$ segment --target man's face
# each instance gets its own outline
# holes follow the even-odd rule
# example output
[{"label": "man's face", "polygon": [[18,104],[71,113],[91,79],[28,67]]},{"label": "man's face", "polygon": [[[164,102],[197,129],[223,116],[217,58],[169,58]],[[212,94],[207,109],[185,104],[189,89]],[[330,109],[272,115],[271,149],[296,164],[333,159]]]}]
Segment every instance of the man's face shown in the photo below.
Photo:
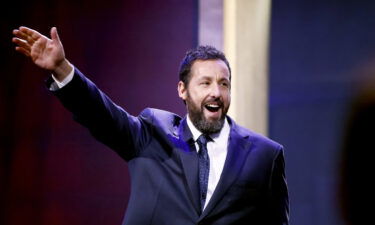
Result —
[{"label": "man's face", "polygon": [[207,134],[219,132],[223,126],[226,114],[229,108],[231,96],[230,95],[230,76],[228,68],[222,60],[196,60],[193,64],[191,68],[190,80],[187,86],[181,80],[178,85],[179,97],[186,101],[186,104],[189,116],[194,125],[203,133],[207,133]]}]

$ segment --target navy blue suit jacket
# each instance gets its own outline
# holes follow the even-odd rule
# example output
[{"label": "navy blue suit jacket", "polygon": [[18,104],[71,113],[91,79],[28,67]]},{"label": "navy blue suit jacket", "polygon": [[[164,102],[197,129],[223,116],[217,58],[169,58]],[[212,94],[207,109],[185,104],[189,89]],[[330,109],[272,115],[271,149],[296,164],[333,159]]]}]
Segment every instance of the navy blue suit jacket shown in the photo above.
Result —
[{"label": "navy blue suit jacket", "polygon": [[200,212],[198,177],[198,163],[192,135],[187,125],[186,120],[173,113],[150,108],[146,109],[137,117],[131,115],[115,104],[88,79],[76,69],[72,81],[62,88],[54,92],[66,108],[72,112],[75,120],[89,129],[93,136],[117,152],[121,157],[127,161],[131,178],[131,194],[123,224],[136,225],[152,224],[159,225],[189,225],[198,224],[227,225],[232,224],[267,225],[277,225],[288,224],[289,206],[287,186],[285,177],[283,149],[281,145],[267,138],[241,127],[228,117],[230,128],[230,133],[227,156],[222,174],[212,197],[204,211]]}]

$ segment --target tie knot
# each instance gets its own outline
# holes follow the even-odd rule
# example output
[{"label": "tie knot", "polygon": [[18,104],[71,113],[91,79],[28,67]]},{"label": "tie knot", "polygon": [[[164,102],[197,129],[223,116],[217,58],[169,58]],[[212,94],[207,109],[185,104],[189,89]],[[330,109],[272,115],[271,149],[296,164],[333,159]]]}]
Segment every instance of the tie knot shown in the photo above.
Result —
[{"label": "tie knot", "polygon": [[203,146],[207,146],[207,142],[210,141],[210,137],[206,135],[202,134],[197,140],[198,145]]}]

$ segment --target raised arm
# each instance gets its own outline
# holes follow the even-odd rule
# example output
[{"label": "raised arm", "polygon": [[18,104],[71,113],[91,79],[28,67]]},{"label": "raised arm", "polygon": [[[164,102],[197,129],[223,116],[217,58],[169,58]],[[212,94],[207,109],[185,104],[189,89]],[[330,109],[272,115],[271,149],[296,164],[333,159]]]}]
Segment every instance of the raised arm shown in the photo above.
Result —
[{"label": "raised arm", "polygon": [[73,67],[65,57],[64,49],[59,37],[56,27],[51,28],[50,35],[51,39],[47,37],[32,29],[22,26],[18,29],[12,30],[15,37],[11,40],[17,45],[15,49],[19,52],[31,58],[31,60],[39,67],[51,71],[54,75],[57,80],[62,81],[73,69]]},{"label": "raised arm", "polygon": [[63,81],[71,72],[75,72],[72,78],[64,87],[55,90],[50,89],[59,99],[66,109],[73,113],[74,119],[79,123],[88,128],[94,137],[119,153],[120,156],[127,160],[136,156],[142,147],[146,145],[150,136],[149,134],[150,130],[143,120],[138,117],[134,117],[118,106],[93,83],[80,72],[71,65],[65,57],[64,49],[55,27],[50,30],[51,39],[30,28],[25,27],[21,27],[12,31],[15,36],[12,40],[16,45],[16,50],[30,58],[35,64],[41,68],[52,72],[55,78],[59,81]]}]

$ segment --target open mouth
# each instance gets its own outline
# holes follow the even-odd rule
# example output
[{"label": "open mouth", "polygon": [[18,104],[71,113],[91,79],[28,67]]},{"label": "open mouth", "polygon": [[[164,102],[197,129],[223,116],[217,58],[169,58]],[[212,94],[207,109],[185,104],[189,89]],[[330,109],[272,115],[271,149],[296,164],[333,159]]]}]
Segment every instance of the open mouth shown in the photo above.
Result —
[{"label": "open mouth", "polygon": [[208,111],[212,112],[216,112],[220,110],[221,106],[217,103],[209,103],[204,106]]}]

